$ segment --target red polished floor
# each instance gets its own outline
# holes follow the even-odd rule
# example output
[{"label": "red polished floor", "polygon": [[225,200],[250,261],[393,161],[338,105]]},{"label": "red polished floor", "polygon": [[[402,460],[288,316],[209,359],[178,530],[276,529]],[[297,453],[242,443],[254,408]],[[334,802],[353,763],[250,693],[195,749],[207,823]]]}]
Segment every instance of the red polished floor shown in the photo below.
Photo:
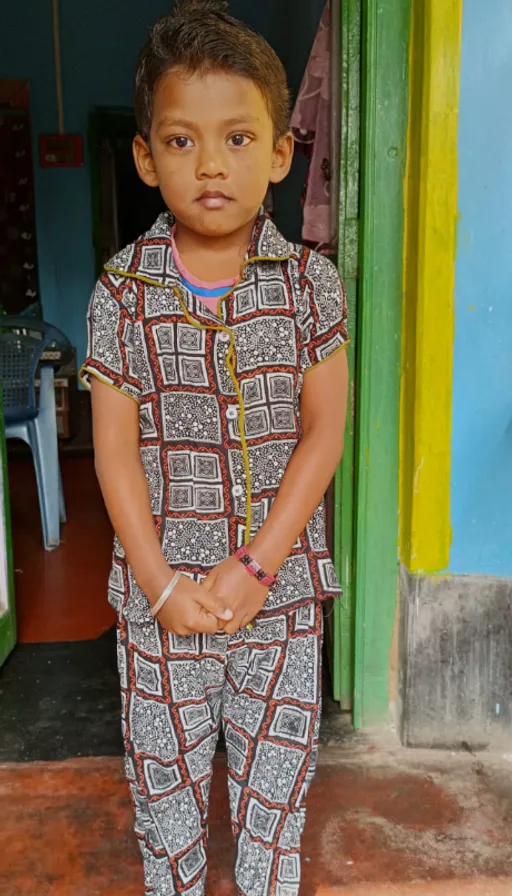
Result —
[{"label": "red polished floor", "polygon": [[13,533],[18,640],[22,642],[65,641],[95,639],[114,623],[115,615],[107,603],[106,592],[112,542],[112,533],[95,476],[92,457],[63,458],[61,463],[68,520],[61,530],[62,545],[56,551],[48,552],[42,548],[41,525],[33,464],[29,458],[10,460],[8,465]]}]

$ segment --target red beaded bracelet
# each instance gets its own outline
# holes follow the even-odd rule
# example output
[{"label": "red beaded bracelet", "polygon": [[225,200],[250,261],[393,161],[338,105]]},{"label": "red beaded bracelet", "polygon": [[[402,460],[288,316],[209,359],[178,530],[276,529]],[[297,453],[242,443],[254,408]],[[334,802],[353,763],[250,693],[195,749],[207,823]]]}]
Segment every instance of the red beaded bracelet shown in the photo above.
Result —
[{"label": "red beaded bracelet", "polygon": [[242,546],[237,550],[235,555],[244,566],[249,574],[254,577],[263,585],[270,587],[277,583],[278,577],[266,573],[261,567],[249,554],[246,546]]}]

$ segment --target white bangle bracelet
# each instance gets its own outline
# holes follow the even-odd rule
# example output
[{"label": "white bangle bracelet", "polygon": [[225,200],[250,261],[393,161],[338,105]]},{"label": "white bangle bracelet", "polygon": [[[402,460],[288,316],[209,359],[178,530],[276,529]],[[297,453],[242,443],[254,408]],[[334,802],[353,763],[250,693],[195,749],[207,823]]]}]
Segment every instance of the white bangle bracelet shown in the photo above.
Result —
[{"label": "white bangle bracelet", "polygon": [[154,606],[151,607],[150,611],[152,616],[155,617],[162,608],[174,590],[182,574],[180,571],[177,571]]}]

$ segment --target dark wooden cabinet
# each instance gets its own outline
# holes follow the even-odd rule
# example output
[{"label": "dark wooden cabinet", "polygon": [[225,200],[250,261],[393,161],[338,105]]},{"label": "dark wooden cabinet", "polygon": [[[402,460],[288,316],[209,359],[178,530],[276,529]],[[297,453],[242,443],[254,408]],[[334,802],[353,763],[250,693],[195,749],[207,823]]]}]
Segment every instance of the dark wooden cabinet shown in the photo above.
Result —
[{"label": "dark wooden cabinet", "polygon": [[25,81],[0,81],[0,309],[6,313],[19,314],[34,306],[36,315],[40,306],[34,192],[34,180],[28,85]]}]

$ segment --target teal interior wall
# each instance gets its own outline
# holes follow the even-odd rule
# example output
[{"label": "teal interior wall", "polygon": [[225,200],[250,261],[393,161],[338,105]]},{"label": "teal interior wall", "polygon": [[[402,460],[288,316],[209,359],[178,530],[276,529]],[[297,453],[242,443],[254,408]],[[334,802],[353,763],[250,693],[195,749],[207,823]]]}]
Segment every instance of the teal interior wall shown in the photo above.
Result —
[{"label": "teal interior wall", "polygon": [[[63,330],[77,347],[78,361],[85,356],[85,314],[94,279],[89,158],[82,169],[42,169],[38,163],[36,148],[38,135],[57,131],[57,108],[54,83],[51,3],[47,0],[22,0],[3,5],[0,35],[0,78],[28,79],[30,84],[34,158],[39,273],[44,317]],[[60,0],[63,83],[66,131],[86,136],[88,115],[96,106],[130,106],[132,102],[132,82],[136,56],[154,19],[170,10],[169,0],[93,0],[80,4],[73,0]],[[285,63],[293,92],[298,88],[325,0],[231,0],[230,11],[262,32],[273,45]],[[277,202],[277,222],[291,239],[300,236],[300,193],[305,167],[298,159],[292,179],[280,191]]]}]

